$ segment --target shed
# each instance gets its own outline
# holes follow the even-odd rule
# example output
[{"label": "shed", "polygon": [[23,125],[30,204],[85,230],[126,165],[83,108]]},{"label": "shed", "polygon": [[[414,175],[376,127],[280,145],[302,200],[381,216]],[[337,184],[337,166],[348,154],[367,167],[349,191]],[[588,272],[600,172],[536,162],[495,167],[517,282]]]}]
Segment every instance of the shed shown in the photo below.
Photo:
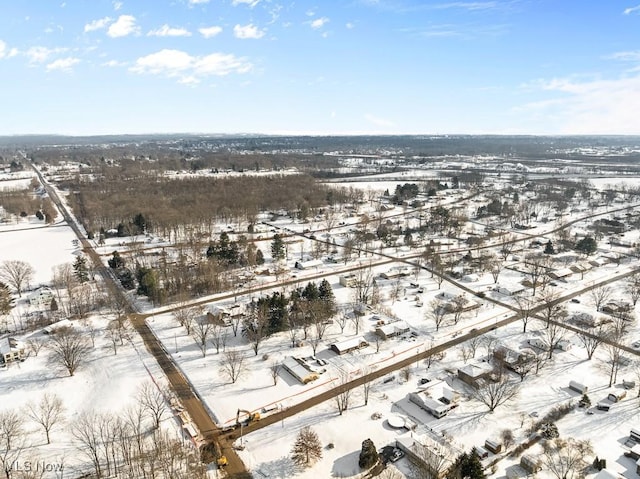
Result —
[{"label": "shed", "polygon": [[302,270],[314,268],[317,268],[323,265],[322,261],[318,259],[314,260],[302,261],[297,261],[295,264],[295,268]]},{"label": "shed", "polygon": [[607,397],[608,400],[615,403],[616,402],[620,401],[626,397],[626,390],[622,389],[623,390],[616,390],[609,392],[608,396]]},{"label": "shed", "polygon": [[369,344],[361,335],[360,337],[348,339],[330,345],[330,349],[340,355],[348,353],[368,346]]},{"label": "shed", "polygon": [[486,440],[485,441],[485,449],[486,449],[491,452],[491,453],[496,454],[500,453],[502,449],[502,444],[499,442],[494,440],[488,439]]},{"label": "shed", "polygon": [[358,284],[358,279],[357,275],[353,273],[348,273],[350,274],[340,275],[339,278],[339,284],[345,287],[354,287]]},{"label": "shed", "polygon": [[573,380],[569,382],[569,389],[570,389],[577,392],[581,394],[583,394],[587,393],[588,389],[588,387],[576,381],[573,381]]},{"label": "shed", "polygon": [[541,466],[540,461],[536,458],[530,455],[521,455],[520,466],[530,473],[533,474],[541,470]]}]

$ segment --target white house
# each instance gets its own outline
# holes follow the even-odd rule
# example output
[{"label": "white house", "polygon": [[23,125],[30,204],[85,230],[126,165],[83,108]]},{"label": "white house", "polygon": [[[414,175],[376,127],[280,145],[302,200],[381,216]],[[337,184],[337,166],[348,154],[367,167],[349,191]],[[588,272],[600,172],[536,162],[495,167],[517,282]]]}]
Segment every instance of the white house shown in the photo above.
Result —
[{"label": "white house", "polygon": [[5,339],[7,340],[0,341],[0,363],[7,364],[11,362],[20,360],[21,361],[25,359],[26,357],[25,347],[23,343],[11,337]]},{"label": "white house", "polygon": [[526,289],[521,284],[515,283],[512,283],[504,285],[495,285],[494,290],[501,294],[508,296],[514,296],[524,291]]}]

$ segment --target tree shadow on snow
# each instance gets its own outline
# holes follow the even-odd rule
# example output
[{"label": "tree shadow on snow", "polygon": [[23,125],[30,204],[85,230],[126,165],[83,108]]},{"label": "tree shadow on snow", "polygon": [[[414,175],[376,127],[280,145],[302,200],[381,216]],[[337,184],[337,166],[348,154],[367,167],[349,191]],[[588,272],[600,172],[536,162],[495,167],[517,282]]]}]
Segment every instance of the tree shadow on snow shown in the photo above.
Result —
[{"label": "tree shadow on snow", "polygon": [[351,453],[341,457],[335,460],[331,472],[333,477],[348,477],[356,475],[362,472],[358,464],[359,456],[359,451],[355,451]]},{"label": "tree shadow on snow", "polygon": [[277,479],[284,479],[292,477],[298,473],[299,469],[288,456],[283,456],[272,461],[261,464],[259,470],[254,471],[263,477],[267,477]]}]

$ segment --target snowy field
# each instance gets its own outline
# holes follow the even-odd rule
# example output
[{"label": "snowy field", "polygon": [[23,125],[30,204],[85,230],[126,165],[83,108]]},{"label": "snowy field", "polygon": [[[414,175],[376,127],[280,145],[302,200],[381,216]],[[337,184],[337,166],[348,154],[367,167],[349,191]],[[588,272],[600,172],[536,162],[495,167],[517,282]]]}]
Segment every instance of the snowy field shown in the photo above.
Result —
[{"label": "snowy field", "polygon": [[73,240],[77,238],[69,226],[63,223],[58,223],[48,226],[41,221],[31,217],[14,224],[0,225],[0,261],[11,260],[19,260],[28,262],[35,270],[31,287],[35,288],[43,284],[48,284],[51,280],[54,267],[60,264],[73,262],[78,251],[78,247],[74,245]]}]

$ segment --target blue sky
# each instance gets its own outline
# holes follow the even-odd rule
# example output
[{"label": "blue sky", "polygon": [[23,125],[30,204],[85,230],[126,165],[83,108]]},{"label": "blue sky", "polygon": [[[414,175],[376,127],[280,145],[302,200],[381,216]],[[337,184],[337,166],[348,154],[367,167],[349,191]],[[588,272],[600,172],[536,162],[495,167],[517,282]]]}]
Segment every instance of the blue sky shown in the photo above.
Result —
[{"label": "blue sky", "polygon": [[145,133],[396,134],[492,133],[505,134],[640,134],[640,0],[421,0],[324,0],[320,1],[248,0],[0,0],[0,134],[47,133],[87,135],[92,134]]}]

